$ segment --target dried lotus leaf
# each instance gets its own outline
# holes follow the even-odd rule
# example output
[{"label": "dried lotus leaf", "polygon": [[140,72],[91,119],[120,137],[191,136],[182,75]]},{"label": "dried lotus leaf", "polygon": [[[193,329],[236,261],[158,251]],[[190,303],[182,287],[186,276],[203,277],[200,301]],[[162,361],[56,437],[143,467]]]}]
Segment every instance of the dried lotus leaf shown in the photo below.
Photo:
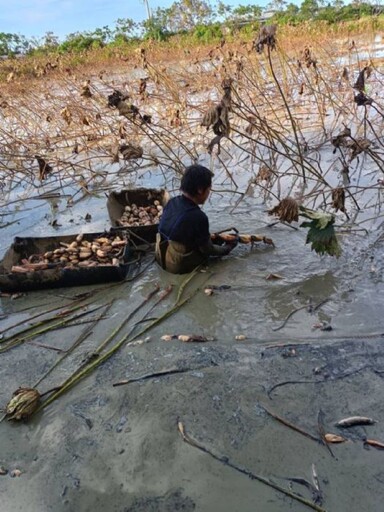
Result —
[{"label": "dried lotus leaf", "polygon": [[333,209],[334,207],[336,211],[346,212],[345,205],[345,189],[341,187],[339,187],[332,190],[332,203]]},{"label": "dried lotus leaf", "polygon": [[268,211],[268,215],[274,215],[278,217],[280,221],[283,221],[289,223],[299,220],[299,209],[297,201],[290,197],[286,197],[276,206],[272,209]]}]

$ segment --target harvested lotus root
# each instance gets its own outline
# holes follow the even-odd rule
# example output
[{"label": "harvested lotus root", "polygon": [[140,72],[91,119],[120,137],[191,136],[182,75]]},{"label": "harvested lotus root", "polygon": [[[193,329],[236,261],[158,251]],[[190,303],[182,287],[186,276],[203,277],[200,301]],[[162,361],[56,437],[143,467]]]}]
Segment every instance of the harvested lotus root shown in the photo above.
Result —
[{"label": "harvested lotus root", "polygon": [[159,223],[161,216],[163,212],[163,207],[159,200],[154,200],[153,205],[147,206],[138,206],[134,203],[131,205],[125,206],[125,210],[118,222],[120,226],[132,227],[137,226],[147,226]]}]

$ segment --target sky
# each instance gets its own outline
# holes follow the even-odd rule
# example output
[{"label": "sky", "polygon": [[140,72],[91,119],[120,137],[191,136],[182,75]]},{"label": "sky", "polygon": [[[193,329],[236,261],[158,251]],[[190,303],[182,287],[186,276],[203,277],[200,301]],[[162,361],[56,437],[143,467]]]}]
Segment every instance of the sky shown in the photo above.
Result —
[{"label": "sky", "polygon": [[[48,32],[53,32],[60,40],[64,40],[66,36],[72,33],[90,31],[107,26],[112,29],[115,27],[118,18],[131,18],[138,23],[147,17],[143,0],[4,0],[0,0],[0,33],[16,34],[24,36],[28,39],[34,38],[41,39]],[[269,0],[261,0],[256,2],[252,0],[223,0],[224,4],[233,6],[255,4],[262,6],[267,4]],[[150,7],[154,10],[158,7],[165,8],[170,6],[174,0],[148,0]]]}]

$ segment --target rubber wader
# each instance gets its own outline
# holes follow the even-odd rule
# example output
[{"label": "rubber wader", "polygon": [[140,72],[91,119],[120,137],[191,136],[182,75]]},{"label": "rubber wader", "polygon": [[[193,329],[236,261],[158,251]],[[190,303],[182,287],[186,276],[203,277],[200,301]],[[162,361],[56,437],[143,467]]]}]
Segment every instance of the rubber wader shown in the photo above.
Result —
[{"label": "rubber wader", "polygon": [[187,251],[184,245],[178,242],[173,241],[163,240],[160,233],[157,233],[155,255],[157,261],[163,269],[171,273],[178,274],[188,273],[194,270],[197,266],[206,261],[207,257],[199,251],[194,250],[192,251]]}]

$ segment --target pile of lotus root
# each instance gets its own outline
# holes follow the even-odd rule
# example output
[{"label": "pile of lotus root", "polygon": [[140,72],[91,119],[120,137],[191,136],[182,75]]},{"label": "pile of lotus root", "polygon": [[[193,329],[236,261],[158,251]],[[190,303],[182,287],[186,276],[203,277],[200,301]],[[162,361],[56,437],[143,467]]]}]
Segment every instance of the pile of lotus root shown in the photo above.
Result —
[{"label": "pile of lotus root", "polygon": [[12,267],[11,271],[20,273],[51,268],[53,264],[65,267],[92,267],[100,265],[119,265],[122,256],[127,242],[118,236],[102,236],[91,241],[83,240],[83,235],[80,233],[72,243],[68,243],[60,242],[60,247],[42,254],[36,254],[32,255],[27,259],[23,259],[20,265],[16,265]]},{"label": "pile of lotus root", "polygon": [[159,201],[155,199],[153,205],[147,206],[138,206],[135,204],[125,206],[125,210],[118,222],[120,226],[146,226],[160,223],[159,222],[163,211],[163,207]]}]

